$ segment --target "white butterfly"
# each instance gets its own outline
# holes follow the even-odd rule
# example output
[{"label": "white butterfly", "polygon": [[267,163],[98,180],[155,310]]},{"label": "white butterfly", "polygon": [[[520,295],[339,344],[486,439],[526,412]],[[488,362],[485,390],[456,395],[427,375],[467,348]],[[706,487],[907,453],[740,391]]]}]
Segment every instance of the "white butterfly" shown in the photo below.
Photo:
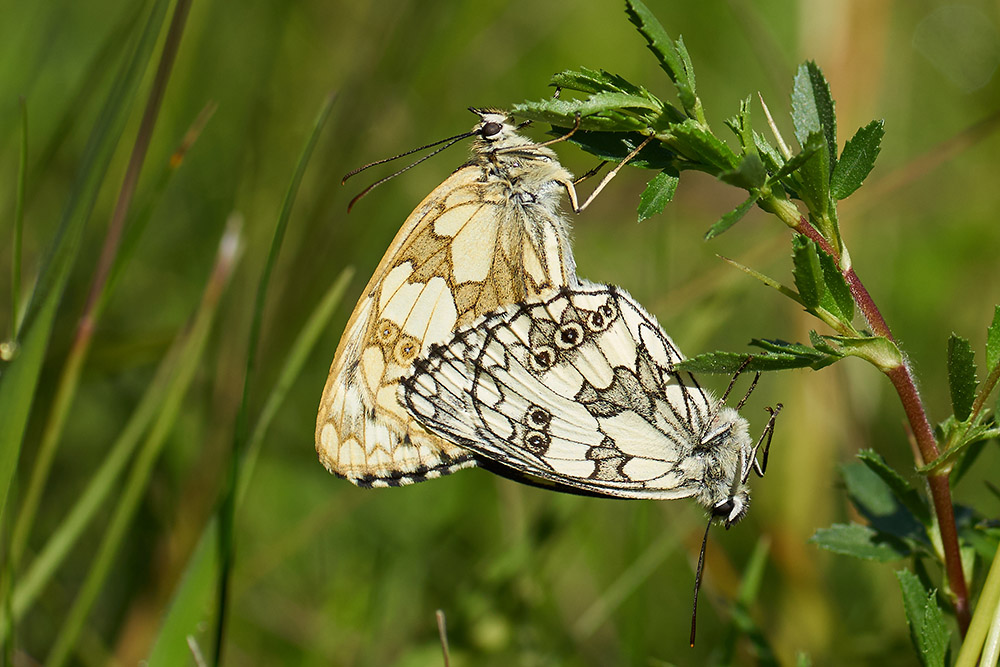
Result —
[{"label": "white butterfly", "polygon": [[766,434],[769,445],[774,416],[756,445],[749,439],[747,420],[700,387],[692,375],[674,369],[684,357],[652,316],[621,288],[584,282],[505,306],[457,332],[448,344],[432,346],[399,387],[408,410],[429,430],[519,473],[592,493],[629,498],[667,499],[693,497],[728,526],[742,519],[749,506],[748,476],[751,470],[764,474],[755,456]]},{"label": "white butterfly", "polygon": [[567,221],[559,210],[563,191],[569,193],[574,210],[579,210],[571,174],[560,165],[553,151],[518,134],[517,127],[504,111],[473,109],[481,120],[467,136],[475,136],[471,161],[457,170],[426,197],[407,218],[373,274],[348,323],[337,349],[319,407],[315,436],[318,457],[328,469],[360,486],[392,486],[412,483],[475,465],[472,453],[421,427],[399,403],[398,380],[411,371],[412,363],[434,343],[444,343],[459,329],[482,315],[556,287],[577,284]]}]

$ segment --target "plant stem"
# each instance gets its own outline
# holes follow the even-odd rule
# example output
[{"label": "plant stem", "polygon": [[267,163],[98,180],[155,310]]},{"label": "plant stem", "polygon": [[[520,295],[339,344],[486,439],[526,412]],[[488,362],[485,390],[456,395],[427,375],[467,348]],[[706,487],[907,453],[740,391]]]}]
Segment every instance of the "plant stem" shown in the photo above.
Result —
[{"label": "plant stem", "polygon": [[[928,483],[938,521],[948,581],[952,592],[954,609],[962,637],[966,633],[970,619],[969,596],[962,567],[953,505],[951,497],[948,470],[928,474]],[[936,460],[940,454],[934,434],[918,391],[912,369],[904,354],[902,365],[884,371],[892,383],[899,396],[923,460],[918,465],[928,464]],[[853,269],[849,267],[842,272],[856,303],[863,314],[873,333],[886,338],[898,346],[887,323],[867,290]],[[804,217],[800,217],[799,223],[794,229],[812,240],[840,264],[841,254]]]}]

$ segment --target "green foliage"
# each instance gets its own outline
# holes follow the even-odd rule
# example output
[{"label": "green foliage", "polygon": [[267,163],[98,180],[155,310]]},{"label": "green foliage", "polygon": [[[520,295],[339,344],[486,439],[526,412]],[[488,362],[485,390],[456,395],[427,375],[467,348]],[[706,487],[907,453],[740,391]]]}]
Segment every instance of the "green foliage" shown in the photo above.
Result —
[{"label": "green foliage", "polygon": [[936,591],[926,590],[918,577],[908,570],[900,570],[896,572],[902,590],[904,607],[913,643],[924,667],[942,667],[947,664],[947,659],[950,637],[943,614],[936,601]]},{"label": "green foliage", "polygon": [[[625,285],[657,314],[684,351],[704,350],[708,340],[751,341],[751,350],[694,355],[682,367],[730,374],[745,365],[752,370],[820,369],[854,355],[889,373],[914,358],[930,413],[944,413],[950,395],[938,323],[968,321],[983,277],[993,275],[996,238],[989,175],[997,173],[995,151],[966,152],[915,183],[902,178],[873,198],[864,190],[882,146],[883,121],[864,122],[837,157],[833,96],[818,66],[809,62],[779,90],[762,72],[794,71],[787,45],[809,43],[804,21],[760,13],[776,43],[747,38],[747,22],[700,2],[670,7],[665,29],[643,3],[626,3],[634,34],[618,8],[554,15],[539,4],[532,31],[522,13],[476,3],[360,7],[310,2],[266,3],[235,12],[208,3],[182,44],[175,83],[168,88],[125,234],[101,300],[92,353],[79,367],[78,390],[66,408],[51,472],[17,566],[7,561],[5,649],[12,660],[42,661],[56,640],[73,664],[193,664],[191,641],[210,661],[222,554],[216,502],[236,468],[229,547],[234,547],[226,662],[245,664],[426,664],[441,659],[433,610],[446,609],[454,665],[666,663],[686,649],[692,535],[705,525],[687,503],[629,503],[557,496],[471,471],[405,489],[364,491],[326,474],[311,451],[315,403],[350,306],[409,210],[463,159],[460,146],[382,189],[347,219],[332,173],[465,129],[464,106],[539,96],[549,74],[564,96],[516,106],[562,135],[581,121],[570,142],[601,159],[620,161],[653,136],[629,165],[651,170],[645,190],[622,175],[601,198],[639,194],[639,219],[659,214],[686,181],[668,224],[629,226],[624,210],[573,219],[580,274]],[[944,578],[936,510],[922,477],[947,473],[958,496],[957,529],[977,611],[962,653],[978,652],[980,610],[996,608],[1000,584],[979,584],[1000,537],[988,518],[998,427],[990,409],[1000,363],[1000,309],[995,310],[977,385],[965,369],[965,394],[937,429],[942,456],[913,471],[892,455],[910,451],[898,428],[901,412],[852,373],[852,400],[824,401],[822,420],[804,412],[795,387],[814,380],[810,372],[760,384],[745,415],[779,385],[787,394],[769,472],[743,525],[711,543],[704,590],[717,605],[705,605],[691,662],[837,664],[906,662],[904,611],[922,659],[945,652],[952,590]],[[120,139],[139,124],[140,92],[154,75],[144,51],[162,42],[162,3],[98,4],[81,14],[72,3],[13,5],[0,30],[4,141],[0,141],[4,244],[0,244],[2,337],[17,336],[0,350],[0,476],[14,476],[5,494],[8,524],[20,519],[41,436],[61,409],[54,400],[95,267],[107,268],[98,252],[129,149]],[[958,95],[907,50],[892,51],[892,77],[837,77],[840,99],[876,98],[893,134],[884,162],[912,180],[911,158],[993,111],[989,94]],[[289,176],[317,105],[330,85],[344,98],[306,176],[270,284],[249,396],[242,465],[231,453],[255,288]],[[802,255],[779,280],[726,260],[822,319],[804,343],[789,343],[786,318],[730,271],[705,272],[694,230],[712,225],[707,237],[770,253],[760,212],[774,215],[799,235]],[[858,512],[815,535],[822,547],[878,560],[911,559],[913,572],[896,620],[888,620],[882,595],[890,568],[856,571],[787,544],[805,539],[845,494]],[[246,256],[208,331],[189,329],[224,222],[234,211],[246,216]],[[854,268],[895,299],[891,311],[907,357],[874,320]],[[876,445],[882,455],[864,451],[835,486],[826,467],[844,431]],[[181,166],[185,130],[211,99],[220,110]],[[799,100],[769,129],[752,90],[770,100],[790,89]],[[852,206],[853,255],[839,236],[837,203],[850,195]],[[926,9],[908,6],[888,27],[902,36]],[[913,81],[905,96],[859,86],[862,81]],[[768,560],[767,536],[779,525],[783,557]],[[697,78],[686,46],[713,59]],[[571,147],[559,158],[578,174],[588,170]],[[699,96],[734,101],[707,114]],[[362,269],[350,288],[341,274],[348,263]],[[199,338],[200,356],[177,352]],[[799,626],[801,619],[827,619],[823,628]],[[586,635],[577,631],[582,618],[596,619]],[[787,144],[777,126],[796,129]]]},{"label": "green foliage", "polygon": [[831,192],[835,199],[842,200],[848,197],[860,187],[873,169],[881,147],[881,140],[884,135],[884,120],[873,120],[866,126],[858,130],[854,136],[846,143],[842,154],[831,175]]},{"label": "green foliage", "polygon": [[663,171],[649,181],[644,191],[640,197],[640,202],[638,210],[638,223],[652,216],[662,212],[666,205],[673,200],[679,180],[678,176]]},{"label": "green foliage", "polygon": [[955,416],[959,421],[964,422],[970,417],[978,383],[974,355],[971,345],[968,340],[960,337],[953,333],[948,342],[948,373],[952,404]]}]

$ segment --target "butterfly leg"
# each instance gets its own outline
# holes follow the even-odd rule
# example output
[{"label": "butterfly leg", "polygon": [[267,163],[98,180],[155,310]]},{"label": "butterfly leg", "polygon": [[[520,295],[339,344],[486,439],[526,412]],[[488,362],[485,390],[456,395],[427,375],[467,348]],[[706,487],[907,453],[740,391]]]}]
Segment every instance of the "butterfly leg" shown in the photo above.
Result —
[{"label": "butterfly leg", "polygon": [[[767,467],[768,456],[775,426],[776,417],[782,408],[782,404],[778,403],[774,408],[766,408],[770,415],[769,421],[765,426],[760,438],[754,448],[752,457],[753,461],[752,467],[754,471],[759,477],[763,477]],[[766,437],[766,442],[764,446],[762,462],[758,463],[756,455]]]},{"label": "butterfly leg", "polygon": [[575,213],[579,213],[586,209],[596,197],[618,173],[621,169],[637,155],[640,151],[654,139],[655,135],[651,134],[645,139],[611,170],[604,177],[598,185],[582,204],[578,204],[578,197],[573,183],[568,182],[564,184],[568,192],[571,204]]}]

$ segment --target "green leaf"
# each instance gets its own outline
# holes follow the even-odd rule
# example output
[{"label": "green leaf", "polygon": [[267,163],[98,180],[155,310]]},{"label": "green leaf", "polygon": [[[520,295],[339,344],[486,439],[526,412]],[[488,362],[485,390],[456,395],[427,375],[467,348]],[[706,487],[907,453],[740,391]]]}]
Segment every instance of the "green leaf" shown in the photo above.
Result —
[{"label": "green leaf", "polygon": [[[832,326],[841,324],[845,327],[850,327],[854,314],[854,301],[849,287],[832,257],[820,249],[814,242],[803,235],[796,235],[793,239],[793,273],[799,293],[807,310],[818,315]],[[831,322],[820,311],[830,314],[835,321]]]},{"label": "green leaf", "polygon": [[826,149],[825,163],[827,171],[836,164],[837,145],[836,132],[835,104],[832,98],[829,85],[819,67],[811,60],[799,66],[795,79],[791,101],[793,123],[795,134],[801,145],[805,145],[811,133],[821,131],[825,139]]},{"label": "green leaf", "polygon": [[[626,132],[647,130],[660,115],[663,109],[649,110],[650,102],[644,98],[613,93],[603,93],[584,99],[557,99],[553,98],[537,101],[530,101],[514,105],[513,113],[518,116],[566,128],[574,127],[578,114],[580,117],[580,129],[587,130]],[[643,106],[636,108],[646,109],[645,113],[624,113],[619,107],[628,106],[626,102],[641,102]]]},{"label": "green leaf", "polygon": [[767,180],[767,174],[763,162],[756,152],[745,154],[735,170],[720,173],[719,179],[728,184],[750,191],[761,188]]},{"label": "green leaf", "polygon": [[757,132],[753,132],[753,138],[754,144],[769,173],[775,174],[785,165],[785,159],[777,149],[768,143],[766,139]]},{"label": "green leaf", "polygon": [[932,521],[930,510],[923,496],[904,478],[887,464],[880,454],[869,448],[858,453],[858,459],[880,478],[892,492],[895,498],[905,507],[925,526],[930,526]]},{"label": "green leaf", "polygon": [[[813,214],[819,216],[826,216],[831,207],[829,184],[829,163],[826,151],[822,146],[822,134],[818,131],[810,135],[803,146],[802,153],[807,153],[806,147],[818,144],[822,147],[809,155],[796,170],[793,181],[795,190]],[[792,167],[787,164],[783,171],[791,171]]]},{"label": "green leaf", "polygon": [[[742,368],[747,371],[773,371],[807,367],[811,367],[828,359],[825,355],[820,355],[814,351],[810,354],[779,353],[755,354],[718,351],[698,355],[686,359],[675,365],[680,370],[699,373],[732,374]],[[744,367],[748,357],[752,357],[750,363]],[[759,341],[751,341],[755,344]]]},{"label": "green leaf", "polygon": [[926,528],[895,496],[892,488],[875,472],[860,461],[839,466],[849,498],[858,511],[866,518],[881,541],[893,544],[897,550],[911,553],[926,550],[929,546]]},{"label": "green leaf", "polygon": [[[639,133],[578,131],[567,140],[601,159],[612,161],[621,161],[635,149],[647,137]],[[646,145],[628,164],[635,167],[662,170],[666,169],[676,173],[677,156],[660,142],[654,141]],[[563,136],[564,131],[553,131],[553,136]]]},{"label": "green leaf", "polygon": [[978,383],[974,353],[968,340],[953,333],[948,342],[948,378],[952,404],[955,415],[959,421],[964,422],[970,417]]},{"label": "green leaf", "polygon": [[726,231],[744,217],[760,198],[760,194],[752,194],[748,199],[743,202],[733,210],[727,213],[709,228],[704,237],[706,241],[718,236]]},{"label": "green leaf", "polygon": [[0,517],[4,510],[9,488],[17,463],[30,410],[58,307],[80,248],[84,230],[128,117],[128,112],[138,91],[158,37],[169,3],[159,0],[154,3],[146,25],[131,56],[125,59],[90,135],[75,180],[73,190],[63,210],[61,221],[39,274],[37,283],[19,328],[18,354],[6,367],[0,379]]},{"label": "green leaf", "polygon": [[719,173],[736,169],[740,162],[739,157],[723,142],[710,132],[701,124],[696,121],[689,119],[681,123],[672,125],[670,129],[676,140],[677,150],[685,155],[715,167]]},{"label": "green leaf", "polygon": [[666,171],[661,171],[650,180],[641,196],[638,211],[638,223],[663,211],[666,204],[673,200],[679,181],[679,177]]},{"label": "green leaf", "polygon": [[901,587],[907,622],[910,628],[911,639],[924,667],[942,667],[946,664],[950,635],[942,612],[937,603],[935,590],[927,591],[921,583],[918,577],[909,570],[900,570],[896,572]]},{"label": "green leaf", "polygon": [[796,286],[806,308],[811,311],[819,307],[824,289],[823,282],[823,273],[815,243],[803,235],[798,234],[793,237],[792,247],[793,251],[793,275]]},{"label": "green leaf", "polygon": [[886,562],[902,559],[910,555],[909,551],[900,550],[899,547],[881,539],[873,529],[856,523],[849,524],[835,524],[827,528],[817,530],[809,541],[822,549],[867,560]]},{"label": "green leaf", "polygon": [[658,99],[642,86],[633,84],[621,76],[602,70],[598,70],[582,67],[578,70],[569,70],[554,74],[550,81],[550,85],[574,91],[590,93],[615,92],[644,97],[662,107]]},{"label": "green leaf", "polygon": [[849,323],[853,320],[855,304],[850,288],[835,261],[830,255],[817,248],[818,257],[822,270],[825,290],[821,299],[821,305],[829,312],[833,314],[843,321]]},{"label": "green leaf", "polygon": [[859,129],[851,140],[847,142],[840,158],[835,167],[831,176],[831,192],[834,198],[838,200],[844,199],[857,190],[863,183],[874,167],[880,148],[881,141],[884,134],[884,120],[874,120],[864,127]]},{"label": "green leaf", "polygon": [[889,339],[879,336],[868,336],[854,335],[852,336],[822,336],[823,340],[829,348],[839,355],[859,357],[871,363],[884,372],[900,367],[903,362],[902,354],[897,346]]},{"label": "green leaf", "polygon": [[988,328],[987,334],[986,351],[987,373],[991,373],[1000,363],[1000,305],[995,306],[994,316],[991,324]]},{"label": "green leaf", "polygon": [[647,42],[647,46],[660,63],[660,67],[664,70],[674,83],[682,106],[690,113],[699,106],[695,90],[696,88],[693,69],[690,64],[690,60],[682,41],[674,43],[653,13],[639,0],[626,0],[626,14]]}]

